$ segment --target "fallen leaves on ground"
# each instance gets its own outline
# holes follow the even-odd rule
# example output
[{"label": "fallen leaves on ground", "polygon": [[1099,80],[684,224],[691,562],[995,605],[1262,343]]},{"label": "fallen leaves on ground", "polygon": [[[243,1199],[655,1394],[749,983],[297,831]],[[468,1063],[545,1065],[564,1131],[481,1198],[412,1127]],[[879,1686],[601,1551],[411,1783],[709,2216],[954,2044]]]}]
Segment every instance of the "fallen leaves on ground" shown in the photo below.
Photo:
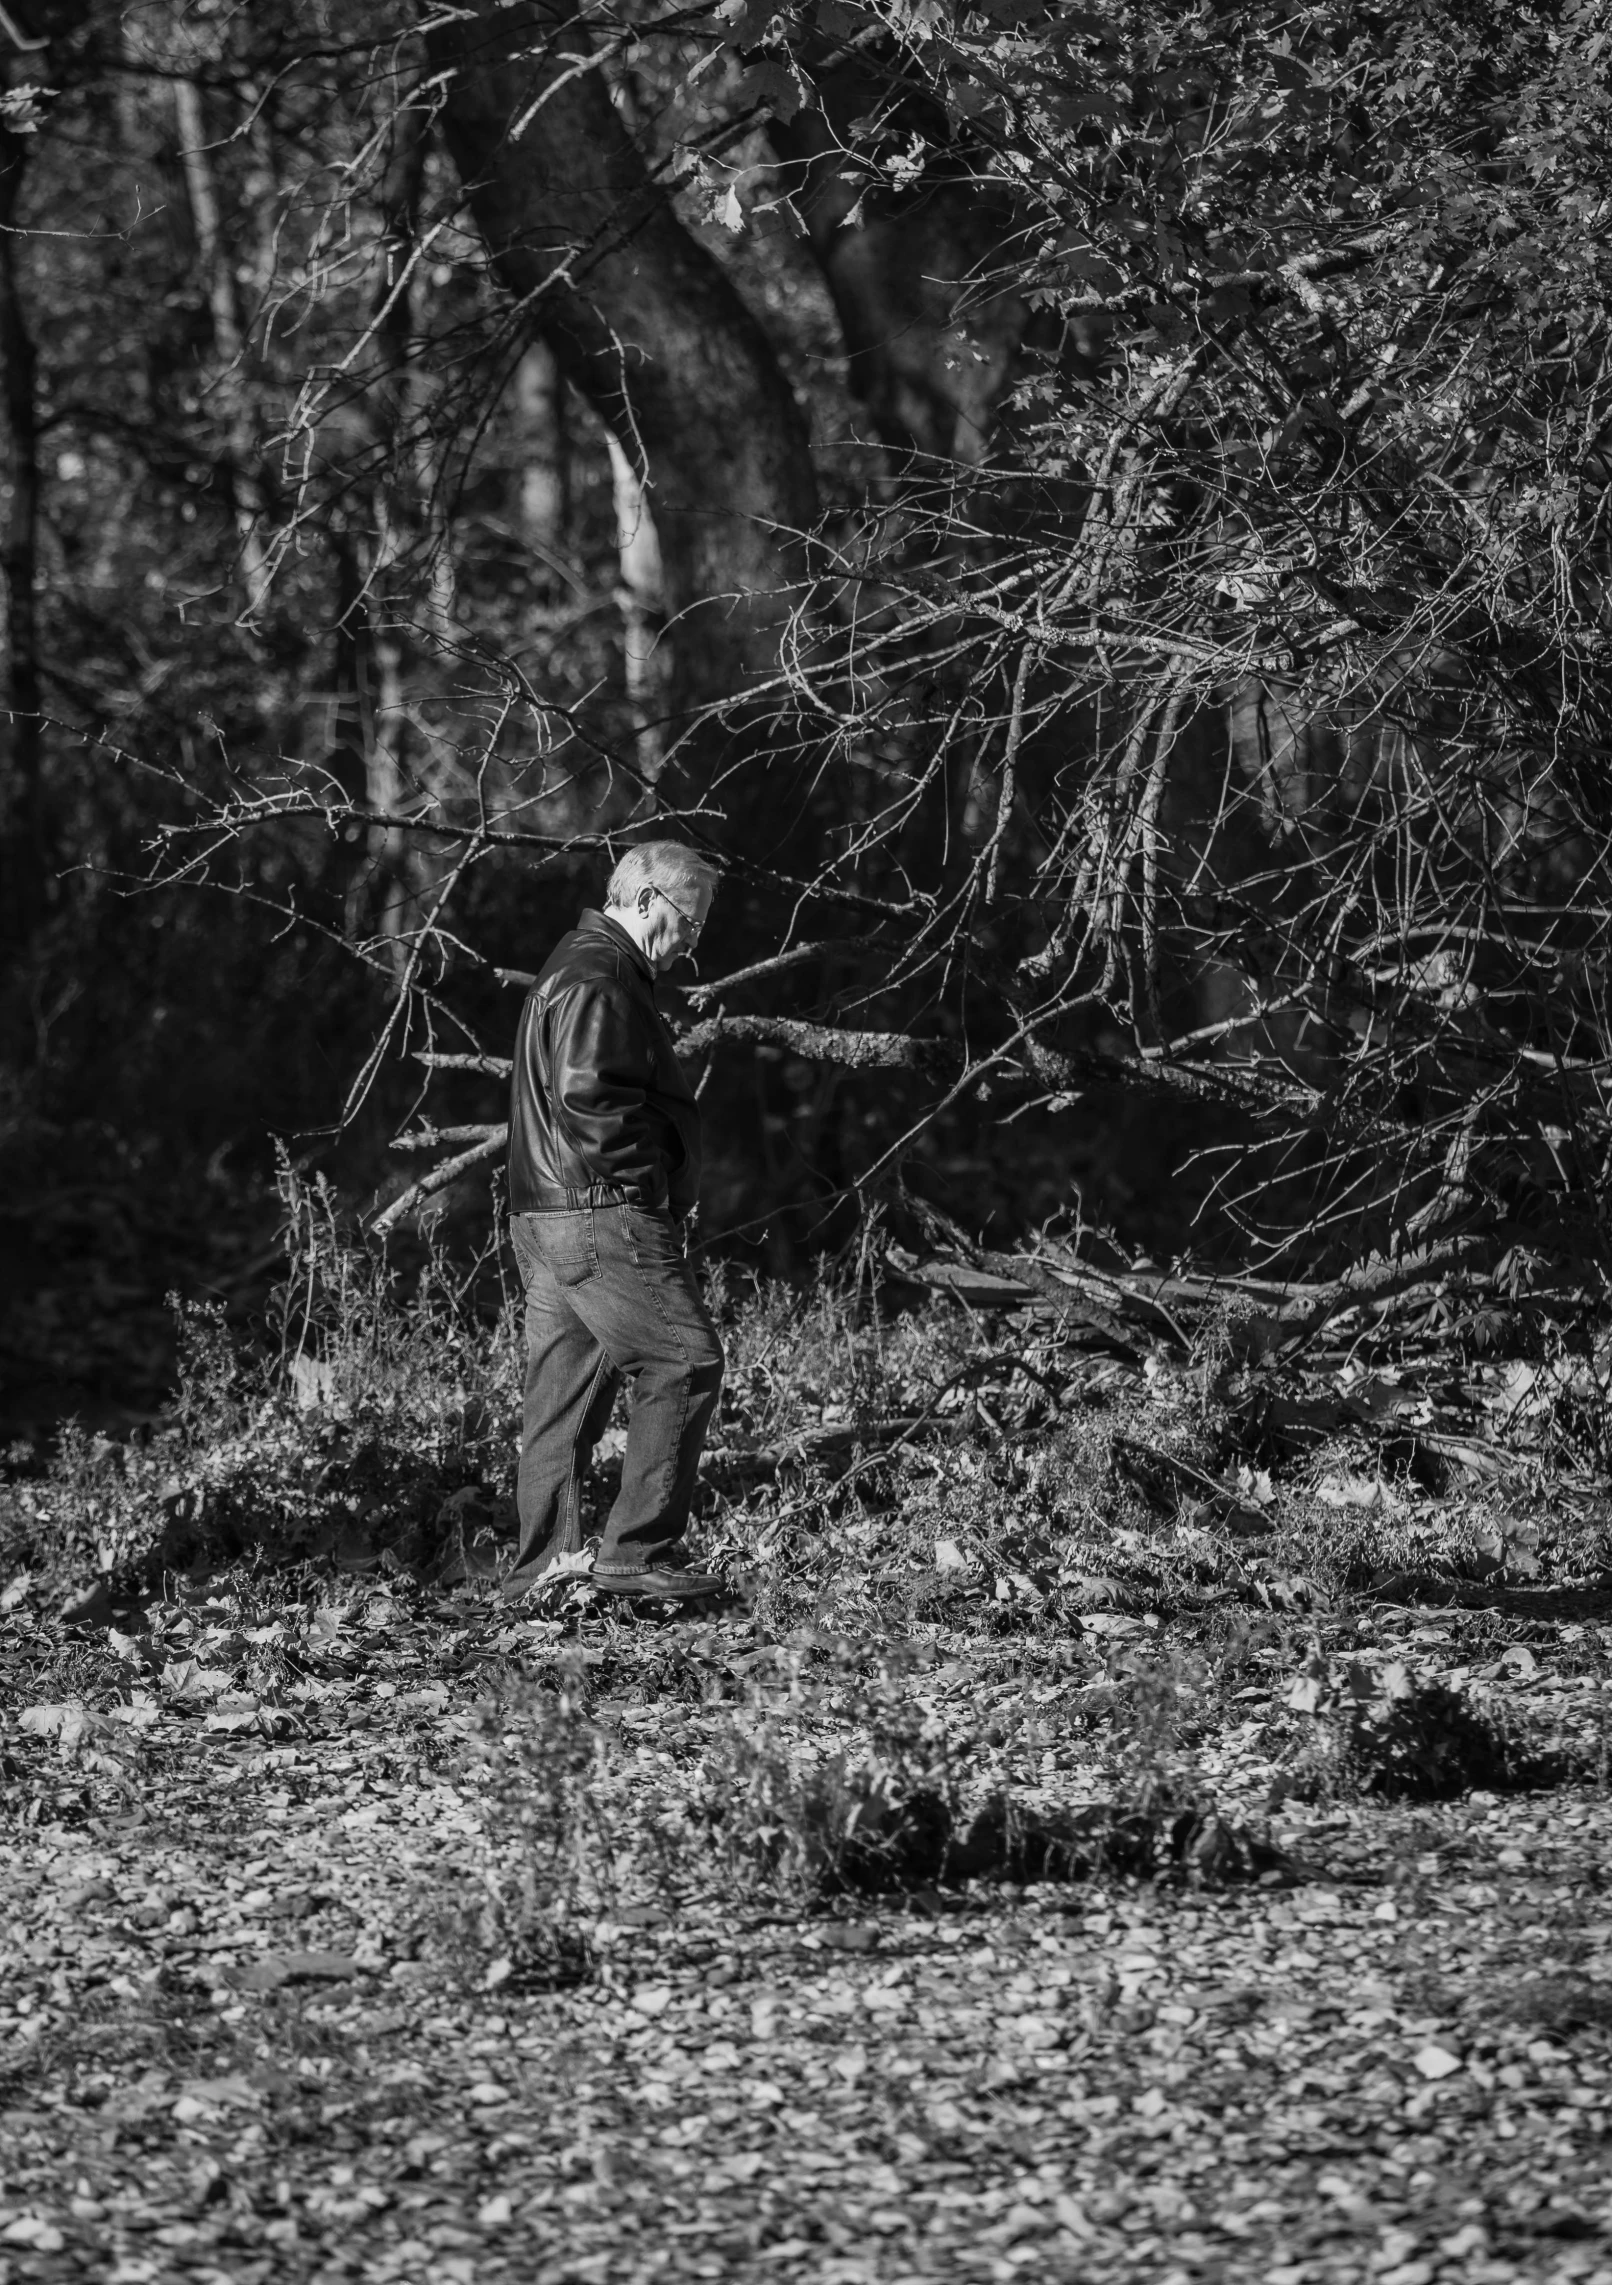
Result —
[{"label": "fallen leaves on ground", "polygon": [[[478,1801],[460,1749],[501,1664],[561,1655],[550,1634],[465,1600],[429,1607],[375,1592],[253,1627],[236,1606],[161,1609],[78,1664],[20,1611],[6,1639],[18,1694],[7,1740],[0,2285],[84,2276],[124,2285],[356,2278],[382,2285],[572,2285],[666,2278],[924,2280],[1261,2278],[1275,2285],[1612,2278],[1612,1916],[1602,1884],[1610,1812],[1593,1787],[1425,1807],[1291,1808],[1272,1836],[1311,1872],[1304,1886],[1214,1892],[1113,1882],[862,1899],[841,1916],[769,1914],[718,1896],[621,1897],[585,1930],[592,1972],[567,1988],[533,1991],[481,1947],[470,1897],[486,1869]],[[1033,1677],[1015,1648],[941,1643],[912,1690],[941,1724],[1001,1720],[1000,1766],[1054,1794],[1098,1781],[1043,1754],[1037,1722],[1105,1690],[1100,1667]],[[645,1785],[670,1781],[704,1713],[631,1691],[633,1658],[651,1678],[666,1638],[618,1628],[600,1659],[621,1763]],[[1606,1645],[1591,1621],[1567,1644],[1480,1648],[1457,1616],[1409,1616],[1403,1653],[1582,1709],[1574,1658]],[[1247,1722],[1204,1750],[1223,1800],[1254,1815],[1293,1680],[1273,1667],[1247,1686]],[[748,1621],[709,1627],[686,1654],[714,1672],[770,1670]],[[206,1715],[238,1691],[290,1724],[210,1727]],[[30,1694],[67,1659],[78,1689]],[[114,1721],[108,1672],[142,1716]],[[140,1759],[98,1749],[115,1727]]]}]

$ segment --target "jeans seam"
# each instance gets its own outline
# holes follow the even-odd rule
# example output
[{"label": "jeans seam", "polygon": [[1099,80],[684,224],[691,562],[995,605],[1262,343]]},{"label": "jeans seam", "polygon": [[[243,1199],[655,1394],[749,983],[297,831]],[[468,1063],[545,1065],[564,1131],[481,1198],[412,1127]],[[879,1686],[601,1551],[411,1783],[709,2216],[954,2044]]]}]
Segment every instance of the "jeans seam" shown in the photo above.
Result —
[{"label": "jeans seam", "polygon": [[[524,1497],[533,1447],[526,1429],[533,1359],[540,1346],[546,1347],[567,1328],[590,1338],[545,1262],[541,1246],[516,1243],[525,1287],[524,1329],[526,1358],[522,1408],[522,1450],[517,1474],[520,1532],[517,1552],[525,1555],[524,1568],[570,1551],[571,1526],[580,1522],[577,1494],[577,1438],[570,1440],[565,1468],[553,1486],[547,1533],[540,1542],[532,1541],[533,1515]],[[579,1431],[596,1388],[599,1360],[595,1354],[578,1424]],[[544,1278],[552,1289],[552,1300],[539,1300]]]},{"label": "jeans seam", "polygon": [[560,1518],[561,1535],[565,1536],[568,1524],[574,1519],[579,1547],[581,1542],[580,1493],[578,1458],[584,1426],[591,1416],[593,1405],[605,1376],[612,1370],[608,1356],[602,1349],[583,1404],[577,1416],[577,1429],[572,1441],[569,1457],[566,1490]]},{"label": "jeans seam", "polygon": [[676,1478],[678,1462],[692,1394],[693,1362],[685,1335],[666,1310],[658,1281],[647,1273],[639,1254],[638,1242],[623,1207],[623,1227],[633,1265],[641,1286],[647,1289],[664,1326],[678,1347],[683,1368],[680,1404],[659,1484],[661,1505],[669,1505]]}]

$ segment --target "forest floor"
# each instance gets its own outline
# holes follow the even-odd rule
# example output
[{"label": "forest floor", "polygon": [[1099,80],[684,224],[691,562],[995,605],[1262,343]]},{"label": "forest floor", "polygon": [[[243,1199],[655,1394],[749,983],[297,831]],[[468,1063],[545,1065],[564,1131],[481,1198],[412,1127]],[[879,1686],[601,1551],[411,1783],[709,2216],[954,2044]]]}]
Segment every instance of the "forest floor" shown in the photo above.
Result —
[{"label": "forest floor", "polygon": [[[64,1613],[37,1565],[3,1593],[6,1969],[0,2012],[0,2285],[59,2278],[555,2285],[655,2278],[918,2280],[1612,2280],[1612,1928],[1605,1773],[1612,1620],[1603,1508],[1529,1480],[1511,1500],[1394,1477],[1339,1441],[1272,1475],[1213,1451],[1198,1398],[1070,1356],[1057,1411],[1007,1419],[1016,1355],[1046,1396],[1050,1336],[934,1314],[880,1353],[880,1390],[910,1422],[918,1380],[997,1389],[937,1440],[790,1480],[739,1464],[789,1423],[757,1418],[757,1359],[790,1332],[789,1398],[836,1412],[829,1352],[858,1365],[846,1318],[810,1324],[779,1300],[734,1329],[736,1412],[704,1536],[742,1583],[725,1610],[635,1618],[571,1581],[538,1610],[501,1604],[477,1566],[354,1552],[195,1554],[186,1574]],[[1141,1451],[1240,1488],[1211,1513],[1137,1466]],[[231,1467],[216,1413],[188,1465],[216,1491]],[[279,1429],[260,1405],[235,1431],[264,1478]],[[343,1401],[332,1382],[292,1420],[304,1445]],[[464,1489],[448,1495],[462,1558],[477,1549]],[[94,1508],[82,1451],[54,1487]]]}]

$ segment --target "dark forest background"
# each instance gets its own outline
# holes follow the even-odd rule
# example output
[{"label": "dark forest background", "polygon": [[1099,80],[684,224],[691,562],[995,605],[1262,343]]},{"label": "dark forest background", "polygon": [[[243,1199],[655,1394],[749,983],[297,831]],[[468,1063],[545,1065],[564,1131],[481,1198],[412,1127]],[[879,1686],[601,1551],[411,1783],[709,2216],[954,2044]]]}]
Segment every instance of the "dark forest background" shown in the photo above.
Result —
[{"label": "dark forest background", "polygon": [[9,1429],[139,1415],[172,1371],[168,1289],[247,1311],[276,1270],[275,1144],[407,1246],[430,1220],[472,1248],[489,1224],[506,1055],[523,984],[634,834],[674,832],[715,852],[727,879],[680,1010],[709,1118],[708,1242],[780,1274],[825,1249],[1058,1248],[1111,1262],[1194,1256],[1284,1280],[1392,1256],[1481,1262],[1514,1298],[1570,1269],[1593,1315],[1606,1256],[1608,1012],[1609,60],[1599,5],[1413,0],[1408,5],[717,0],[708,6],[13,0],[0,13],[0,481],[6,632],[0,751],[0,1259]]}]

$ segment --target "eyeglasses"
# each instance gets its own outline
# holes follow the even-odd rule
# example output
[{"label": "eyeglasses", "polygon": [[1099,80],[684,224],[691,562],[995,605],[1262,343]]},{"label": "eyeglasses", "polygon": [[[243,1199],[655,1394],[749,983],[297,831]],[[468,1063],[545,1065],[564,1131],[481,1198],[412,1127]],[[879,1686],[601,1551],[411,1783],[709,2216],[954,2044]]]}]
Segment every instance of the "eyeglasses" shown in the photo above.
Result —
[{"label": "eyeglasses", "polygon": [[684,922],[696,939],[702,934],[705,923],[703,919],[698,919],[689,913],[658,884],[651,883],[655,893],[668,903]]}]

